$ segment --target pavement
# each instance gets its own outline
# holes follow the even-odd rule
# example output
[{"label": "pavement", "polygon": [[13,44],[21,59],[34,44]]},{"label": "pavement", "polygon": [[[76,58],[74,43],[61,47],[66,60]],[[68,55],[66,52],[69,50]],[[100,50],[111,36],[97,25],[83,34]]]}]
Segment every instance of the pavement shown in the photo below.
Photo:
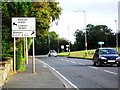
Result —
[{"label": "pavement", "polygon": [[19,88],[65,88],[65,86],[54,74],[49,68],[42,63],[37,60],[36,61],[36,74],[33,74],[32,71],[32,58],[29,58],[29,62],[26,66],[26,70],[22,72],[18,72],[10,76],[10,78],[8,80],[2,87],[3,90],[7,89],[16,88],[16,89]]}]

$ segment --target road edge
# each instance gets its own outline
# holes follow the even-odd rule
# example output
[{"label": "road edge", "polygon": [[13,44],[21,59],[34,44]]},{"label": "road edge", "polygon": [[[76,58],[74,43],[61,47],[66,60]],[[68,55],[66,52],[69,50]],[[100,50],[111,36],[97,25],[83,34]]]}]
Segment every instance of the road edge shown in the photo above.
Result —
[{"label": "road edge", "polygon": [[46,66],[47,66],[50,71],[52,71],[53,74],[64,84],[65,88],[73,88],[77,90],[79,90],[78,87],[73,84],[66,78],[60,73],[55,69],[46,63],[40,60],[41,59],[37,60],[39,59],[35,59],[40,62]]}]

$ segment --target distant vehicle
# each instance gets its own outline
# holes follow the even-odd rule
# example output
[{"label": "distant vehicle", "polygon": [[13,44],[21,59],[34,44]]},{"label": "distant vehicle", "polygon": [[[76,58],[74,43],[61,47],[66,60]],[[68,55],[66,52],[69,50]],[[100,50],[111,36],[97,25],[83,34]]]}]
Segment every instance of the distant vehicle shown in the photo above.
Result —
[{"label": "distant vehicle", "polygon": [[120,66],[120,57],[119,56],[113,48],[100,48],[96,49],[96,50],[93,57],[93,65],[99,64],[97,65],[102,66],[104,64],[110,64],[112,67],[113,64],[117,64],[117,66]]},{"label": "distant vehicle", "polygon": [[57,57],[57,52],[54,50],[50,50],[48,54],[49,58],[51,56]]}]

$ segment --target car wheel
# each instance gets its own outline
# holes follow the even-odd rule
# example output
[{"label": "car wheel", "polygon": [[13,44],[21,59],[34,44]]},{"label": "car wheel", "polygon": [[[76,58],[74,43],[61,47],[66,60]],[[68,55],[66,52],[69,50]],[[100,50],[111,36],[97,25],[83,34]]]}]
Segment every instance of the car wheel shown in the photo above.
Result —
[{"label": "car wheel", "polygon": [[102,66],[102,63],[99,59],[98,64],[100,66]]},{"label": "car wheel", "polygon": [[96,66],[96,63],[94,61],[93,66]]},{"label": "car wheel", "polygon": [[50,54],[47,56],[50,57]]}]

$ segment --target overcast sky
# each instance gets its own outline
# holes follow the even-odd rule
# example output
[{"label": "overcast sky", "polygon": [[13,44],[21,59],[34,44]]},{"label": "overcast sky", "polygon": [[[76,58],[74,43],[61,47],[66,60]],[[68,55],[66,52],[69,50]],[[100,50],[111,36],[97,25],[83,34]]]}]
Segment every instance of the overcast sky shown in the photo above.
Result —
[{"label": "overcast sky", "polygon": [[[52,25],[52,27],[50,31],[52,30],[57,32],[57,35],[58,33],[60,37],[63,37],[67,39],[70,39],[70,41],[74,42],[75,40],[73,35],[76,30],[78,29],[83,30],[84,26],[85,26],[84,21],[84,13],[82,11],[80,12],[73,12],[79,10],[85,10],[86,12],[86,24],[101,25],[106,25],[110,28],[115,30],[115,21],[113,20],[118,20],[118,4],[119,0],[57,0],[60,2],[60,6],[63,10],[62,9],[62,14],[60,15],[60,19],[57,27],[54,22]],[[68,25],[69,27],[69,36],[68,35]],[[71,37],[69,38],[67,37]]]}]

